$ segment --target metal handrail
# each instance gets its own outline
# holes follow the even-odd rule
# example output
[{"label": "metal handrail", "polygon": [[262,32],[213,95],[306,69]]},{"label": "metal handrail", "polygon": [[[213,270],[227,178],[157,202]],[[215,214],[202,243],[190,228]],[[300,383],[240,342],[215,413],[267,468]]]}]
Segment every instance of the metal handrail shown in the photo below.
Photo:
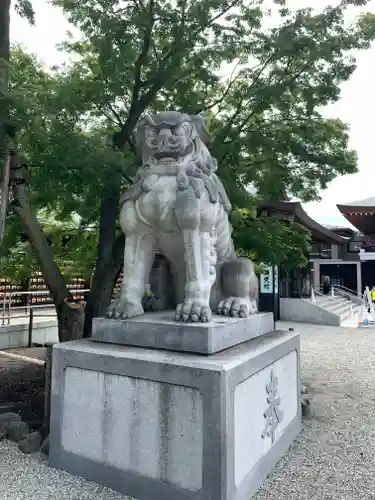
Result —
[{"label": "metal handrail", "polygon": [[342,290],[351,294],[358,297],[359,296],[355,290],[349,289],[349,288],[342,285],[334,285],[334,288],[337,289],[342,289]]},{"label": "metal handrail", "polygon": [[[12,297],[17,296],[25,296],[29,297],[36,296],[40,296],[44,295],[51,296],[49,290],[41,291],[32,291],[6,291],[0,293],[0,299],[2,302],[3,306],[0,317],[2,321],[1,324],[5,326],[5,321],[9,326],[11,318],[27,317],[31,309],[43,309],[52,308],[55,306],[52,304],[42,304],[38,305],[30,304],[30,300],[27,300],[26,305],[18,306],[12,305]],[[90,289],[84,289],[72,288],[68,291],[73,294],[90,292]],[[12,311],[16,311],[19,310],[25,310],[26,314],[17,316],[11,314]]]},{"label": "metal handrail", "polygon": [[[355,290],[349,289],[349,288],[342,285],[330,285],[331,288],[339,289],[343,289],[342,290],[357,296],[359,296]],[[319,285],[314,285],[314,288],[315,292],[319,291],[323,289],[323,285],[321,284]]]},{"label": "metal handrail", "polygon": [[337,286],[332,286],[333,294],[336,292],[339,296],[346,298],[351,301],[357,303],[362,303],[362,297],[357,295],[356,293],[351,292],[344,290]]},{"label": "metal handrail", "polygon": [[[352,301],[359,304],[363,302],[362,301],[363,296],[358,294],[354,291],[348,288],[341,285],[331,285],[330,288],[331,292],[331,296],[335,294],[335,291],[337,295]],[[321,291],[323,287],[323,285],[317,285],[313,287],[315,295],[321,296],[324,295]]]}]

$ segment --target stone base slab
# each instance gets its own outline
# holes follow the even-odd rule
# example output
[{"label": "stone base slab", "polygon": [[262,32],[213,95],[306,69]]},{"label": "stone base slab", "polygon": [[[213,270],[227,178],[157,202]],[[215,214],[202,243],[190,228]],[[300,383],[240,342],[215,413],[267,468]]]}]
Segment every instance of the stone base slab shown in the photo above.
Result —
[{"label": "stone base slab", "polygon": [[161,350],[119,346],[82,340],[63,343],[53,347],[52,405],[50,443],[50,465],[101,484],[140,500],[249,500],[300,431],[301,414],[299,377],[300,355],[299,335],[294,332],[275,331],[209,357]]},{"label": "stone base slab", "polygon": [[125,320],[102,318],[95,318],[93,322],[92,341],[151,348],[155,348],[203,354],[212,354],[234,346],[274,330],[274,321],[272,313],[260,313],[244,318],[234,318],[214,315],[211,323],[182,323],[175,321],[173,311],[152,312],[133,319]]}]

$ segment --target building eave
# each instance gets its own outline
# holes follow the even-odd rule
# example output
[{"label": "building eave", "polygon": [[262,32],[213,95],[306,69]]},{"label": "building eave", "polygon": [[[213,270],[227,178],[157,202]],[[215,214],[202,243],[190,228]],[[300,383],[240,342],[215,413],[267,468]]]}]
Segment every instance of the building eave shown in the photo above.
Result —
[{"label": "building eave", "polygon": [[370,234],[375,232],[375,207],[373,204],[372,206],[363,204],[361,205],[348,204],[344,205],[342,204],[338,204],[337,207],[343,216],[355,227],[360,231],[365,234]]},{"label": "building eave", "polygon": [[346,243],[346,239],[328,229],[311,218],[303,208],[300,202],[278,201],[273,201],[261,200],[258,202],[258,206],[261,210],[265,210],[268,208],[284,213],[293,214],[297,222],[298,222],[312,232],[315,236],[328,243],[339,245],[343,245]]}]

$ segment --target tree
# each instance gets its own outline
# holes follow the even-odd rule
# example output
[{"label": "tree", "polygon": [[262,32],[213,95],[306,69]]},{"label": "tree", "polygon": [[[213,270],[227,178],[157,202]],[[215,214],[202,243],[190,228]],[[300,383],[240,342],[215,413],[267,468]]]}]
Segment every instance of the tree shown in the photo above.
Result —
[{"label": "tree", "polygon": [[[80,40],[67,40],[65,47],[76,59],[63,70],[53,75],[53,88],[42,103],[47,118],[44,135],[29,116],[24,119],[31,124],[27,144],[28,160],[37,164],[30,183],[35,206],[43,200],[61,218],[74,210],[80,214],[84,225],[98,224],[98,250],[92,289],[87,306],[85,334],[90,334],[92,316],[103,314],[109,302],[114,279],[118,271],[123,241],[118,233],[116,220],[121,190],[131,181],[136,165],[132,132],[140,116],[147,110],[178,109],[209,114],[211,129],[215,138],[212,149],[219,162],[219,173],[234,204],[236,237],[240,245],[257,249],[258,259],[269,229],[284,249],[288,236],[298,233],[295,242],[302,240],[296,227],[250,217],[254,200],[246,190],[251,183],[263,198],[285,198],[296,196],[305,201],[316,199],[319,187],[325,187],[335,176],[356,171],[356,156],[348,147],[348,129],[341,121],[325,119],[320,112],[321,107],[339,98],[340,84],[349,78],[355,68],[355,61],[349,54],[355,49],[366,49],[374,38],[374,16],[366,14],[350,27],[344,26],[344,11],[350,5],[365,5],[365,0],[346,0],[317,14],[306,8],[292,13],[278,0],[273,9],[278,11],[279,24],[267,29],[262,22],[269,14],[261,9],[261,2],[202,0],[193,2],[182,0],[173,5],[163,1],[140,0],[124,3],[114,0],[54,0],[54,4],[63,7],[72,22],[83,33]],[[229,78],[218,78],[223,65],[235,67]],[[66,285],[58,281],[62,297],[66,292]],[[271,252],[268,259],[281,258]],[[37,134],[39,141],[31,141],[33,134]]]},{"label": "tree", "polygon": [[[70,115],[61,113],[62,100],[66,97],[57,93],[60,76],[47,74],[34,58],[15,48],[12,53],[10,72],[11,119],[15,128],[20,131],[18,135],[18,149],[22,156],[15,155],[11,181],[14,200],[11,204],[12,211],[18,218],[11,216],[6,234],[6,247],[13,249],[4,260],[5,265],[25,259],[29,264],[33,262],[27,244],[21,241],[21,233],[25,233],[34,250],[45,281],[54,300],[59,321],[59,340],[67,340],[82,333],[83,311],[82,306],[74,304],[64,278],[72,262],[77,263],[77,253],[84,250],[86,266],[90,265],[87,251],[97,243],[96,230],[87,231],[83,220],[72,238],[62,246],[60,235],[71,223],[72,210],[76,207],[82,217],[93,208],[90,217],[95,217],[98,211],[95,191],[90,193],[89,178],[100,182],[100,176],[95,171],[97,161],[104,165],[109,162],[123,159],[107,146],[102,134],[95,135],[95,130],[88,134],[75,124]],[[44,217],[46,212],[54,214],[53,231],[47,231],[52,219]],[[43,221],[45,233],[40,228]],[[79,198],[83,201],[80,208]]]},{"label": "tree", "polygon": [[[9,91],[9,67],[10,45],[9,33],[10,15],[10,0],[5,0],[0,7],[0,146],[0,157],[4,162],[4,182],[2,196],[2,207],[0,215],[1,237],[0,243],[2,248],[4,220],[8,195],[6,182],[8,167],[10,175],[9,181],[14,199],[13,208],[19,217],[36,252],[43,275],[54,300],[59,323],[59,340],[66,340],[80,335],[83,316],[82,307],[71,303],[71,296],[65,285],[61,272],[53,259],[53,255],[34,212],[30,205],[28,191],[26,187],[25,168],[17,152],[17,146],[15,142],[15,128],[11,121],[12,107],[14,103],[14,98]],[[30,0],[17,0],[15,6],[18,13],[28,18],[30,22],[34,23],[34,14]]]},{"label": "tree", "polygon": [[257,264],[261,264],[266,263],[280,265],[286,269],[304,267],[308,262],[308,258],[311,240],[309,231],[298,223],[289,221],[274,217],[257,217],[248,210],[235,210],[232,215],[234,226],[234,232],[233,234],[236,247],[241,253],[246,254]]},{"label": "tree", "polygon": [[[10,20],[10,14],[11,0],[3,0],[0,5],[0,104],[0,144],[3,149],[6,133],[6,126],[8,123],[8,86],[9,72],[10,40],[9,36]],[[34,24],[34,14],[30,0],[17,0],[15,4],[16,11],[23,17],[27,18],[31,24]]]}]

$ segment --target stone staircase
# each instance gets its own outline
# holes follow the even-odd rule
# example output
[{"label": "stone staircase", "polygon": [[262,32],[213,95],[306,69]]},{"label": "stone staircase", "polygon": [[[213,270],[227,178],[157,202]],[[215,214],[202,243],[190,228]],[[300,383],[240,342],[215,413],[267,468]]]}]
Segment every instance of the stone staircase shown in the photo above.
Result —
[{"label": "stone staircase", "polygon": [[343,326],[350,326],[357,327],[358,325],[359,317],[362,307],[358,302],[349,298],[341,296],[331,296],[315,295],[315,305],[339,317],[340,325]]}]

